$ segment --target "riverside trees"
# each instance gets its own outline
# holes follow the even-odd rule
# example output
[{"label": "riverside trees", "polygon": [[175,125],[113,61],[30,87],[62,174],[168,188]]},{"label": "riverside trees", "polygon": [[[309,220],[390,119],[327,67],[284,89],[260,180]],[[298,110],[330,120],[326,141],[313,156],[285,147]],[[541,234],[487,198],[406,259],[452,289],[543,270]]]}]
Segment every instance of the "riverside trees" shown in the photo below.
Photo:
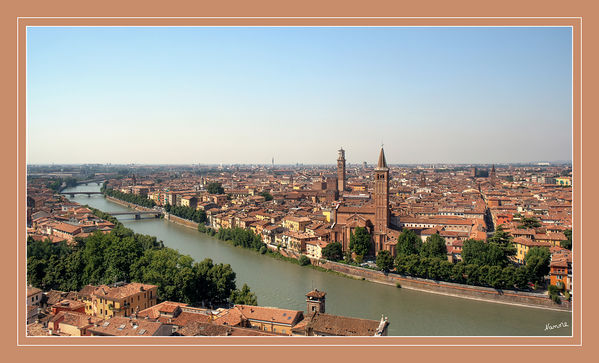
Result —
[{"label": "riverside trees", "polygon": [[437,235],[431,235],[424,244],[415,239],[421,239],[409,230],[405,230],[399,235],[397,247],[398,254],[395,260],[396,273],[418,277],[451,282],[491,287],[501,289],[526,289],[530,283],[542,283],[545,275],[549,272],[549,252],[546,248],[542,249],[531,249],[525,260],[527,265],[517,266],[513,265],[509,258],[514,252],[511,242],[511,236],[500,227],[495,234],[486,241],[466,240],[463,245],[462,254],[462,261],[454,264],[446,259],[446,252],[442,253],[442,247],[445,242],[443,238]]},{"label": "riverside trees", "polygon": [[87,284],[108,284],[123,280],[158,285],[158,297],[162,300],[178,301],[194,305],[206,304],[211,305],[224,305],[228,303],[242,300],[253,302],[249,289],[236,290],[236,275],[229,264],[214,264],[210,258],[196,263],[190,256],[181,254],[176,250],[166,247],[154,237],[135,233],[118,223],[110,233],[106,234],[96,232],[84,239],[77,239],[74,244],[68,245],[64,242],[53,244],[46,241],[28,241],[27,252],[27,277],[30,284],[44,290],[56,289],[66,291],[79,290]]},{"label": "riverside trees", "polygon": [[103,189],[104,194],[120,200],[146,207],[151,208],[155,206],[155,202],[140,195],[132,194],[128,193],[124,193],[118,190],[107,188]]}]

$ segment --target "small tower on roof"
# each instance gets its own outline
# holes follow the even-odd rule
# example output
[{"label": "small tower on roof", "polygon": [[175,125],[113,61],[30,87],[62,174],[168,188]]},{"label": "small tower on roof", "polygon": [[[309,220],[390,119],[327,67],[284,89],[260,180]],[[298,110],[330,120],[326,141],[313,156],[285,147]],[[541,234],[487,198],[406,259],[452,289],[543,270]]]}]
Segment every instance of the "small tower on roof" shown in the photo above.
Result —
[{"label": "small tower on roof", "polygon": [[306,294],[307,311],[308,315],[316,312],[321,313],[325,313],[325,298],[326,292],[322,291],[317,291],[319,290],[315,289]]}]

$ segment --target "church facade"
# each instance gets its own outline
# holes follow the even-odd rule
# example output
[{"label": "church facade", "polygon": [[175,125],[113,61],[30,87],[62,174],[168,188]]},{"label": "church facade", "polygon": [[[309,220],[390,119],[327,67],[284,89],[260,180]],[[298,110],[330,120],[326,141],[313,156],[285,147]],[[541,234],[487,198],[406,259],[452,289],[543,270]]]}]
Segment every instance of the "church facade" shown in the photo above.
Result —
[{"label": "church facade", "polygon": [[341,186],[345,187],[345,153],[343,149],[339,150],[338,169],[338,179],[344,178],[338,181],[340,196],[339,203],[334,210],[334,223],[331,228],[329,241],[341,243],[343,252],[350,251],[349,245],[351,236],[357,227],[365,228],[370,234],[372,244],[370,254],[376,255],[382,250],[386,250],[395,256],[395,247],[399,231],[391,228],[390,223],[389,194],[389,172],[383,148],[381,146],[377,165],[374,171],[374,192],[369,202],[358,204],[343,199]]}]

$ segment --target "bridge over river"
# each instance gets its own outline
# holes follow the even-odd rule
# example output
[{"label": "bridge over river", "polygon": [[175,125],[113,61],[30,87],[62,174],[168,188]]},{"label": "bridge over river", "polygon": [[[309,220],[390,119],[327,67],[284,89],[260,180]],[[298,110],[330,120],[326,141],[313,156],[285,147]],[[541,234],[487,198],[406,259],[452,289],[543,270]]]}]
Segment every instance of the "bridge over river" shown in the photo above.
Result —
[{"label": "bridge over river", "polygon": [[104,194],[102,192],[86,191],[71,191],[67,192],[63,191],[59,194],[68,195],[72,198],[76,195],[86,195],[89,197],[92,195],[100,195]]},{"label": "bridge over river", "polygon": [[113,212],[107,213],[113,216],[134,215],[136,219],[140,219],[142,215],[152,215],[156,218],[160,217],[161,214],[162,216],[162,211],[141,211],[131,210],[133,211],[123,212]]}]

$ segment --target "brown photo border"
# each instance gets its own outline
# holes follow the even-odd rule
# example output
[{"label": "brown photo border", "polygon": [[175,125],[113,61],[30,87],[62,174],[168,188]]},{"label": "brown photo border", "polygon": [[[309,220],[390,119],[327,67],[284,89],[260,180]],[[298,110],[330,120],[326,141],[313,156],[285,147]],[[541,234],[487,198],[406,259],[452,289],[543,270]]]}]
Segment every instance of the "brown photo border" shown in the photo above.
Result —
[{"label": "brown photo border", "polygon": [[[26,166],[25,101],[25,34],[27,26],[571,26],[573,34],[573,155],[574,185],[573,189],[574,271],[574,291],[582,293],[581,225],[582,197],[581,179],[582,153],[582,57],[582,17],[562,18],[412,18],[390,17],[303,18],[297,17],[276,18],[266,17],[259,18],[239,17],[169,18],[158,17],[136,18],[68,18],[20,17],[14,20],[18,36],[18,139],[18,148],[14,145],[18,152],[17,188],[19,201],[25,201]],[[485,345],[520,346],[580,346],[582,342],[582,294],[576,294],[573,303],[573,337],[387,337],[383,338],[361,337],[326,338],[308,337],[283,338],[209,337],[202,338],[178,337],[143,338],[139,337],[123,338],[89,337],[25,337],[25,311],[18,303],[18,296],[25,296],[24,278],[20,278],[17,283],[7,286],[15,286],[18,293],[13,304],[14,311],[18,311],[16,322],[18,327],[16,342],[18,346],[84,345],[169,346],[177,345],[206,346],[256,346],[327,346],[331,345],[374,346],[386,345],[401,346],[462,346]],[[18,221],[17,226],[18,263],[11,272],[17,271],[17,276],[26,276],[24,259],[25,253],[25,203],[19,203],[16,209]]]}]

